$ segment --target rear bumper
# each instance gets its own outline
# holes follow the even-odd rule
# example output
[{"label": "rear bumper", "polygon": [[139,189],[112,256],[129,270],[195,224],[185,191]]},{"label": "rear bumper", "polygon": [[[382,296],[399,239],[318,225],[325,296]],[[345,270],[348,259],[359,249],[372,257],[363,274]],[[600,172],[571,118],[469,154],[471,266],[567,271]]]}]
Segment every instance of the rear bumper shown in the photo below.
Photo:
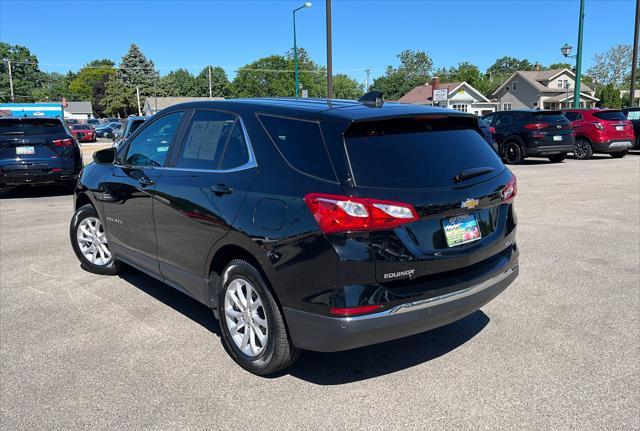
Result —
[{"label": "rear bumper", "polygon": [[551,145],[535,146],[526,148],[526,156],[542,156],[563,153],[573,152],[575,149],[575,144],[563,144],[561,145]]},{"label": "rear bumper", "polygon": [[510,268],[472,286],[444,295],[405,304],[377,313],[353,317],[339,318],[320,315],[285,307],[284,312],[294,345],[302,349],[325,352],[346,350],[387,341],[419,333],[452,323],[474,312],[489,302],[507,288],[518,275],[519,270],[517,260]]},{"label": "rear bumper", "polygon": [[621,139],[611,140],[599,143],[594,141],[591,146],[594,152],[608,153],[613,152],[625,151],[630,149],[634,144],[633,138],[627,139]]},{"label": "rear bumper", "polygon": [[16,172],[0,173],[0,186],[13,186],[29,184],[35,185],[48,184],[60,182],[68,182],[77,180],[78,174],[72,170],[63,170],[58,172],[32,172],[26,171]]}]

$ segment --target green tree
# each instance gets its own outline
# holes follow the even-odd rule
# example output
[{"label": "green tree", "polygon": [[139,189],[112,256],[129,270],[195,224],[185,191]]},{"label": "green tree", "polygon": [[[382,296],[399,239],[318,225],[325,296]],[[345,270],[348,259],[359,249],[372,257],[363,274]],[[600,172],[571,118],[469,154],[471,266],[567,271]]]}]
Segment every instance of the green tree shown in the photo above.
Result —
[{"label": "green tree", "polygon": [[168,96],[188,97],[198,96],[196,86],[196,79],[188,70],[180,68],[178,70],[172,71],[166,75],[161,77],[158,82],[158,91],[162,94]]},{"label": "green tree", "polygon": [[72,72],[65,74],[55,72],[49,73],[43,72],[41,76],[41,87],[34,90],[33,95],[34,101],[58,101],[65,97],[69,100],[73,99],[72,95],[69,89],[69,85],[73,80],[75,76]]},{"label": "green tree", "polygon": [[574,66],[568,63],[564,62],[559,62],[561,63],[554,63],[544,68],[547,70],[567,69],[572,70]]},{"label": "green tree", "polygon": [[[294,62],[291,50],[285,55],[273,55],[261,58],[239,69],[233,82],[234,93],[239,97],[286,97],[295,95]],[[301,89],[306,89],[310,97],[322,97],[326,95],[326,70],[311,60],[307,52],[302,48],[298,48],[299,78]]]},{"label": "green tree", "polygon": [[231,84],[223,68],[212,66],[207,66],[195,77],[195,96],[205,97],[209,95],[209,67],[211,70],[212,96],[217,97],[232,97],[233,93]]},{"label": "green tree", "polygon": [[610,83],[603,86],[596,92],[596,96],[601,102],[603,107],[612,108],[621,108],[623,103],[623,102],[620,96],[620,92],[614,84]]},{"label": "green tree", "polygon": [[517,71],[529,71],[534,70],[534,65],[527,59],[523,59],[521,60],[514,57],[505,56],[496,60],[486,71],[486,78],[487,82],[485,91],[487,96],[495,91],[510,76]]},{"label": "green tree", "polygon": [[123,82],[115,76],[112,76],[106,83],[104,96],[101,100],[101,107],[104,113],[110,116],[120,116],[125,117],[132,113],[136,112],[134,107],[137,104],[136,99],[135,89],[125,86]]},{"label": "green tree", "polygon": [[469,62],[462,62],[455,68],[450,69],[449,74],[450,81],[459,82],[465,81],[475,88],[484,93],[488,89],[488,85],[483,74],[481,72],[479,68]]},{"label": "green tree", "polygon": [[351,78],[344,74],[338,74],[333,76],[333,94],[335,98],[344,99],[358,99],[363,93],[363,85],[358,83],[357,81]]},{"label": "green tree", "polygon": [[591,77],[595,86],[597,87],[611,84],[619,90],[625,83],[630,82],[631,63],[632,51],[631,45],[615,45],[605,52],[594,55],[594,65],[588,69],[586,74]]},{"label": "green tree", "polygon": [[433,64],[432,60],[426,52],[422,51],[406,50],[397,55],[401,63],[397,69],[392,66],[388,66],[384,75],[375,79],[372,84],[371,88],[383,92],[387,100],[396,100],[413,88],[419,85],[423,85],[429,81],[433,68]]},{"label": "green tree", "polygon": [[76,95],[82,100],[87,100],[92,99],[94,92],[94,86],[100,82],[105,83],[108,77],[116,74],[116,70],[114,69],[112,64],[110,65],[103,64],[99,65],[91,65],[91,63],[80,69],[80,70],[75,78],[69,85],[69,90]]},{"label": "green tree", "polygon": [[20,45],[11,45],[4,42],[0,42],[0,101],[6,102],[10,101],[10,88],[8,76],[8,64],[3,59],[11,60],[14,95],[17,102],[30,102],[34,101],[34,92],[42,87],[42,81],[43,75],[38,66],[38,58],[27,48]]},{"label": "green tree", "polygon": [[131,91],[132,88],[135,93],[136,86],[138,86],[142,95],[147,95],[152,94],[156,83],[156,73],[153,62],[145,57],[136,44],[131,44],[127,53],[123,56],[120,64],[117,70],[117,78]]}]

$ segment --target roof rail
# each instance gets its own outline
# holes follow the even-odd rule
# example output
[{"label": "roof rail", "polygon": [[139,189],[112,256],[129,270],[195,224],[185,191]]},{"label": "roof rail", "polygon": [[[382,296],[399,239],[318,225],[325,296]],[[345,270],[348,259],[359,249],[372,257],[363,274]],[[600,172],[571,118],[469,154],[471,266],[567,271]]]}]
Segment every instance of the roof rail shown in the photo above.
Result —
[{"label": "roof rail", "polygon": [[359,98],[357,102],[364,104],[365,106],[376,107],[381,107],[384,103],[383,92],[375,90],[371,90]]}]

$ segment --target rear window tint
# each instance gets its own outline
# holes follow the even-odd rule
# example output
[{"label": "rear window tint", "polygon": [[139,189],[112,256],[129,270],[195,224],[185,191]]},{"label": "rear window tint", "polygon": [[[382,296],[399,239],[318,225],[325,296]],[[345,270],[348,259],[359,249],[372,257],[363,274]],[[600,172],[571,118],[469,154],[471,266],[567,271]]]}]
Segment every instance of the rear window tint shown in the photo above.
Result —
[{"label": "rear window tint", "polygon": [[271,139],[288,164],[297,170],[316,177],[333,181],[337,181],[325,147],[318,123],[266,115],[259,115],[260,120],[265,128]]},{"label": "rear window tint", "polygon": [[60,120],[50,119],[52,120],[42,119],[4,119],[0,121],[0,134],[7,135],[11,134],[22,135],[39,135],[62,134],[66,133],[65,128]]},{"label": "rear window tint", "polygon": [[569,121],[560,111],[541,111],[539,112],[535,112],[531,113],[531,117],[537,122],[550,123],[555,123],[560,122],[565,123]]},{"label": "rear window tint", "polygon": [[472,168],[485,167],[493,168],[495,175],[503,170],[504,166],[498,156],[477,132],[477,121],[473,118],[441,118],[439,119],[411,119],[389,120],[352,125],[345,134],[346,145],[356,185],[363,187],[392,188],[438,188],[452,186],[454,177],[464,170]]},{"label": "rear window tint", "polygon": [[627,119],[622,112],[623,111],[602,111],[604,112],[599,112],[593,113],[593,116],[600,119],[604,120],[615,121],[622,121]]},{"label": "rear window tint", "polygon": [[567,112],[563,114],[569,121],[576,121],[580,116],[580,114],[576,112]]}]

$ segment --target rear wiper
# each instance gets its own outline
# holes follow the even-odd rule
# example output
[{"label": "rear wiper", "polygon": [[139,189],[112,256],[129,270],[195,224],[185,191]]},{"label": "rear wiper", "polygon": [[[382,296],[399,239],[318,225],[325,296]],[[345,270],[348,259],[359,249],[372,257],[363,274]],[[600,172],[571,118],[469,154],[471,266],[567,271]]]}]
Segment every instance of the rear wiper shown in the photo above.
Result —
[{"label": "rear wiper", "polygon": [[476,168],[471,168],[464,170],[459,173],[453,178],[453,182],[460,182],[472,178],[493,172],[495,169],[491,167],[478,167]]}]

